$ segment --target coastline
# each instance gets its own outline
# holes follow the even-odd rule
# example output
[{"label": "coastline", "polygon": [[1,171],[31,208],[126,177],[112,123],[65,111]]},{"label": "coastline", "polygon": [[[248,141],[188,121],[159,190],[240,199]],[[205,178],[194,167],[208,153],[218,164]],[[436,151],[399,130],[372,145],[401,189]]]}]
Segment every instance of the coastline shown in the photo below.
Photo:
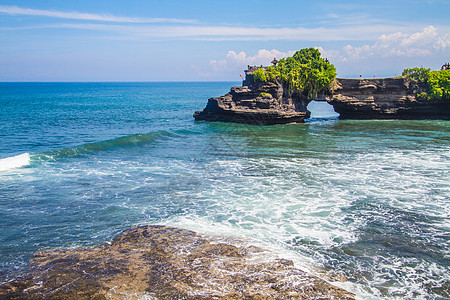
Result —
[{"label": "coastline", "polygon": [[[25,268],[37,250],[73,247],[95,247],[110,240],[120,232],[137,224],[163,224],[224,237],[241,237],[284,258],[293,260],[296,267],[316,275],[363,298],[449,298],[447,257],[449,250],[445,224],[448,218],[449,122],[445,121],[401,121],[341,120],[336,117],[322,119],[314,116],[314,112],[329,116],[321,107],[332,109],[326,102],[312,102],[319,107],[308,107],[313,113],[308,123],[273,126],[252,126],[219,122],[195,122],[190,115],[212,95],[220,95],[229,90],[229,83],[190,84],[119,84],[79,85],[65,84],[36,86],[14,85],[9,87],[11,93],[2,97],[5,116],[2,120],[7,136],[2,136],[2,157],[30,152],[30,164],[1,173],[2,202],[1,275],[4,283]],[[323,272],[341,275],[349,280],[344,282]],[[54,134],[61,123],[68,129]],[[21,124],[18,119],[30,120]]]},{"label": "coastline", "polygon": [[332,105],[335,112],[339,114],[339,119],[367,119],[371,120],[388,119],[420,120],[425,119],[450,120],[450,102],[445,99],[425,99],[419,95],[426,90],[422,83],[417,82],[406,76],[395,78],[353,79],[334,78],[330,85],[329,90],[320,92],[315,95],[308,95],[303,91],[295,90],[280,79],[260,79],[255,75],[257,71],[267,67],[248,66],[241,86],[231,87],[229,92],[222,96],[209,98],[204,110],[194,112],[193,117],[198,121],[218,121],[251,124],[268,125],[294,123],[303,123],[310,118],[311,114],[307,107],[311,101],[322,101]]}]

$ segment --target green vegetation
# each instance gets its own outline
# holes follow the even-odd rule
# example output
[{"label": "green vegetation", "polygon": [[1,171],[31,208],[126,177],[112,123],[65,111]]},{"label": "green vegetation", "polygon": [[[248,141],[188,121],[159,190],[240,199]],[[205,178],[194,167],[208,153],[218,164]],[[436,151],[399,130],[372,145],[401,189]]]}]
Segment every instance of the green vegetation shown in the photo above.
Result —
[{"label": "green vegetation", "polygon": [[421,68],[408,68],[403,71],[402,75],[408,77],[412,80],[425,85],[426,87],[426,91],[423,91],[417,94],[418,99],[445,99],[450,100],[450,70],[431,71],[431,69]]},{"label": "green vegetation", "polygon": [[425,100],[428,99],[428,94],[425,92],[419,92],[421,93],[417,93],[416,97],[421,100]]},{"label": "green vegetation", "polygon": [[262,68],[258,68],[253,74],[254,78],[254,80],[259,81],[266,82],[267,80],[264,70]]},{"label": "green vegetation", "polygon": [[406,76],[413,80],[423,83],[427,82],[429,74],[431,70],[432,69],[420,67],[422,68],[414,67],[416,68],[407,68],[402,72],[402,76]]},{"label": "green vegetation", "polygon": [[254,79],[259,81],[274,80],[278,80],[286,84],[290,90],[297,91],[308,97],[312,97],[321,92],[328,92],[330,88],[330,84],[336,76],[336,69],[332,64],[320,57],[320,51],[314,48],[305,48],[295,53],[292,57],[288,57],[284,59],[280,59],[277,65],[268,67],[264,71],[261,67],[254,72]]},{"label": "green vegetation", "polygon": [[434,71],[430,72],[428,80],[428,85],[430,90],[429,93],[429,98],[439,99],[441,98],[445,99],[450,100],[450,70],[442,70],[440,71]]},{"label": "green vegetation", "polygon": [[272,97],[272,95],[270,93],[262,92],[261,91],[260,96],[265,97]]}]

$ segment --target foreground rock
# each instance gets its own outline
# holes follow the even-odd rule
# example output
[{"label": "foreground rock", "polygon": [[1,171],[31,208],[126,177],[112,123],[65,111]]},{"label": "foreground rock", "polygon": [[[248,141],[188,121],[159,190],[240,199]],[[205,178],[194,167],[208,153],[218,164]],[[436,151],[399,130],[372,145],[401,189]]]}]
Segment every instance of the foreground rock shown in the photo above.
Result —
[{"label": "foreground rock", "polygon": [[89,249],[70,249],[39,252],[32,261],[32,266],[26,278],[5,284],[0,287],[0,299],[186,299],[353,299],[353,295],[322,280],[293,267],[292,261],[281,259],[268,259],[269,255],[260,248],[249,246],[235,246],[185,230],[163,226],[142,226],[125,231],[109,244]]}]

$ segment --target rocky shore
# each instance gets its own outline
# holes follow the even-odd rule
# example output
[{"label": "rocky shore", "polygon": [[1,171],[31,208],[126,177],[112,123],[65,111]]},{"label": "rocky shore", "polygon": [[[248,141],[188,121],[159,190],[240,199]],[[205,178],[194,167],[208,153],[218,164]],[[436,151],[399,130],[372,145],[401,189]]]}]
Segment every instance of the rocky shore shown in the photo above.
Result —
[{"label": "rocky shore", "polygon": [[200,235],[192,231],[164,226],[143,226],[126,230],[110,243],[93,248],[83,249],[66,249],[38,252],[32,260],[29,272],[24,277],[0,286],[0,299],[233,299],[353,299],[354,295],[323,280],[295,268],[290,260],[275,258],[265,250],[244,244],[234,245],[224,242],[217,238]]},{"label": "rocky shore", "polygon": [[209,99],[205,109],[195,112],[193,117],[197,120],[220,121],[266,125],[292,123],[301,123],[310,117],[310,111],[306,108],[311,101],[326,101],[331,104],[336,112],[340,114],[340,118],[351,119],[439,119],[450,120],[450,101],[442,99],[432,100],[419,98],[417,94],[424,90],[422,86],[410,81],[407,77],[375,79],[335,79],[331,86],[330,93],[310,97],[291,90],[278,80],[264,82],[255,80],[253,75],[257,67],[250,67],[245,71],[246,77],[241,87],[232,87],[229,93],[223,96]]}]

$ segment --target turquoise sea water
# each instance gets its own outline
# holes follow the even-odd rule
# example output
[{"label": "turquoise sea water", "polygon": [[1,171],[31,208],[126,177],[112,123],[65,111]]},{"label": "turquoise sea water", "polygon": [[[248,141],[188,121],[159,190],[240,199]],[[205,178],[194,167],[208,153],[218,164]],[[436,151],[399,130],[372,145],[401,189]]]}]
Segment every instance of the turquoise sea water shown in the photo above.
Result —
[{"label": "turquoise sea water", "polygon": [[309,105],[314,115],[306,124],[259,126],[213,122],[194,122],[193,111],[203,109],[209,97],[222,95],[239,82],[212,83],[0,83],[0,279],[9,280],[21,272],[36,251],[58,247],[75,247],[96,245],[107,241],[124,229],[137,224],[165,224],[194,230],[203,233],[243,238],[295,261],[297,265],[357,294],[360,299],[405,298],[449,299],[450,292],[450,121],[373,121],[339,120],[327,104],[314,102]]}]

